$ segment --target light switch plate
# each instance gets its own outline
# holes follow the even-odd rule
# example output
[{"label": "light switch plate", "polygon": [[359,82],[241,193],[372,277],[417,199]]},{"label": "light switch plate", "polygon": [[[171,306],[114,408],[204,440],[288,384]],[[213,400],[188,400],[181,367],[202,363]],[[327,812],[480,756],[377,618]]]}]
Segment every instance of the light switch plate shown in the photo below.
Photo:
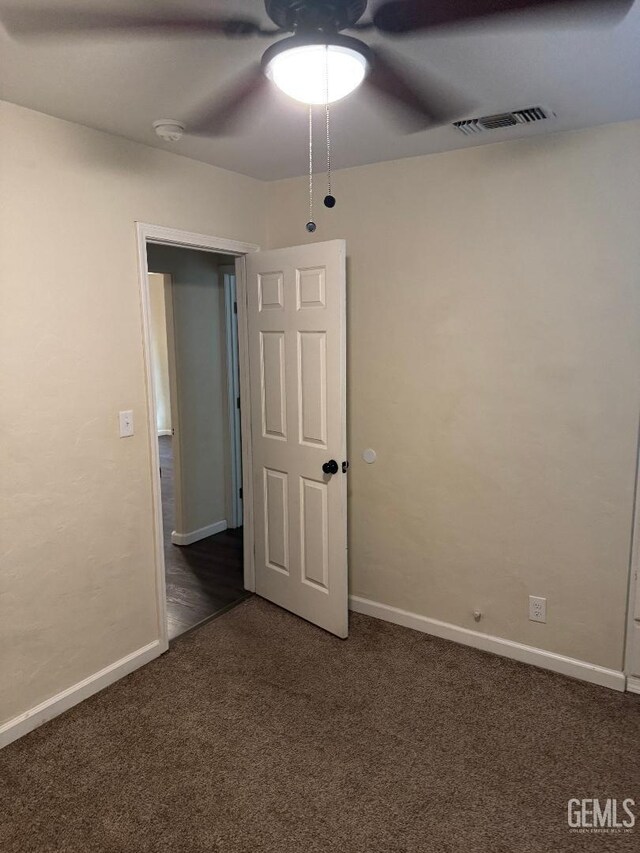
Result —
[{"label": "light switch plate", "polygon": [[120,437],[129,437],[134,435],[133,412],[132,410],[127,410],[119,412],[119,431]]}]

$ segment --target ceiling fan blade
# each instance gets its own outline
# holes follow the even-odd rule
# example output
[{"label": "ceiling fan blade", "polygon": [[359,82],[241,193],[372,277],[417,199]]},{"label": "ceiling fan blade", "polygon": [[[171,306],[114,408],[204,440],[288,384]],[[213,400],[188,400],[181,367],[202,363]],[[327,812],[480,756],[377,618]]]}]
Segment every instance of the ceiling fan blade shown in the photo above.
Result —
[{"label": "ceiling fan blade", "polygon": [[186,123],[186,132],[192,135],[207,136],[219,136],[231,133],[236,129],[241,122],[243,117],[249,115],[249,109],[254,100],[267,89],[269,82],[264,74],[260,63],[255,63],[229,88],[212,102],[204,106],[191,117]]},{"label": "ceiling fan blade", "polygon": [[104,34],[115,33],[142,35],[166,34],[188,34],[203,35],[218,34],[230,37],[260,35],[275,35],[280,31],[275,29],[264,30],[258,22],[248,18],[181,15],[177,16],[117,14],[94,12],[72,12],[67,9],[53,10],[49,7],[22,9],[18,7],[10,7],[2,11],[1,21],[10,35],[29,37],[43,37],[67,34],[86,33]]},{"label": "ceiling fan blade", "polygon": [[463,99],[449,87],[431,77],[428,82],[421,78],[420,82],[414,81],[388,50],[376,46],[370,48],[372,57],[372,66],[365,80],[365,84],[388,99],[392,107],[396,107],[401,121],[409,133],[448,123],[467,113],[471,106],[469,102]]},{"label": "ceiling fan blade", "polygon": [[496,16],[515,16],[519,13],[558,11],[579,13],[593,11],[608,17],[620,18],[626,14],[633,4],[634,0],[427,0],[390,0],[377,8],[373,16],[374,26],[383,33],[401,34],[427,30],[443,26],[459,24]]}]

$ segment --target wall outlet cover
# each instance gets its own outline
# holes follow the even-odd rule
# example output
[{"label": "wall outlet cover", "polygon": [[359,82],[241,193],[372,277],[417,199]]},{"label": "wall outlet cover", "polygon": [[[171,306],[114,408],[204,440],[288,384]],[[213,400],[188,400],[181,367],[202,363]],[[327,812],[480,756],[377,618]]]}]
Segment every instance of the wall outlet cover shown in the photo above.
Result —
[{"label": "wall outlet cover", "polygon": [[529,596],[529,620],[546,624],[546,619],[547,599],[543,597]]}]

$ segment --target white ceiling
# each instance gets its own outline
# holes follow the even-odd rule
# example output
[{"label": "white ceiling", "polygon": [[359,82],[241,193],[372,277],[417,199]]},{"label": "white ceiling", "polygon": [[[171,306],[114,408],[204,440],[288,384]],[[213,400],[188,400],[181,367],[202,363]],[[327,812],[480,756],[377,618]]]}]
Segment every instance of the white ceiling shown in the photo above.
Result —
[{"label": "white ceiling", "polygon": [[[155,118],[184,119],[257,57],[270,42],[260,38],[241,40],[156,36],[62,37],[25,41],[12,40],[0,26],[0,98],[50,114],[268,181],[303,174],[308,165],[306,108],[274,90],[253,111],[243,135],[213,140],[185,137],[175,145],[161,142],[151,128]],[[335,169],[532,135],[640,118],[640,0],[627,17],[614,27],[508,27],[498,23],[454,35],[442,32],[428,37],[395,39],[371,35],[364,38],[372,43],[383,42],[416,66],[433,71],[468,96],[473,105],[470,116],[540,105],[555,111],[557,117],[540,125],[496,131],[469,140],[451,126],[410,135],[400,135],[385,107],[362,90],[332,107]],[[62,7],[89,10],[126,9],[127,13],[154,9],[228,12],[254,15],[267,23],[262,0],[61,0]],[[0,0],[0,11],[18,3],[21,9],[51,7],[55,0]]]}]

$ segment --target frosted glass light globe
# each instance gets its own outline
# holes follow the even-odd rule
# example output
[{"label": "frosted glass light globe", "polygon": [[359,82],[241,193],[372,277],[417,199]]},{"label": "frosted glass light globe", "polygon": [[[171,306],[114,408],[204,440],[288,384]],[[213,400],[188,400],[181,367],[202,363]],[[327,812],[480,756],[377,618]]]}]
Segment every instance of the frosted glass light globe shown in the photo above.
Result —
[{"label": "frosted glass light globe", "polygon": [[363,81],[367,72],[368,63],[364,55],[353,48],[341,45],[309,44],[289,48],[278,53],[266,64],[265,73],[283,92],[302,103],[311,104],[322,104],[334,102],[353,92]]}]

